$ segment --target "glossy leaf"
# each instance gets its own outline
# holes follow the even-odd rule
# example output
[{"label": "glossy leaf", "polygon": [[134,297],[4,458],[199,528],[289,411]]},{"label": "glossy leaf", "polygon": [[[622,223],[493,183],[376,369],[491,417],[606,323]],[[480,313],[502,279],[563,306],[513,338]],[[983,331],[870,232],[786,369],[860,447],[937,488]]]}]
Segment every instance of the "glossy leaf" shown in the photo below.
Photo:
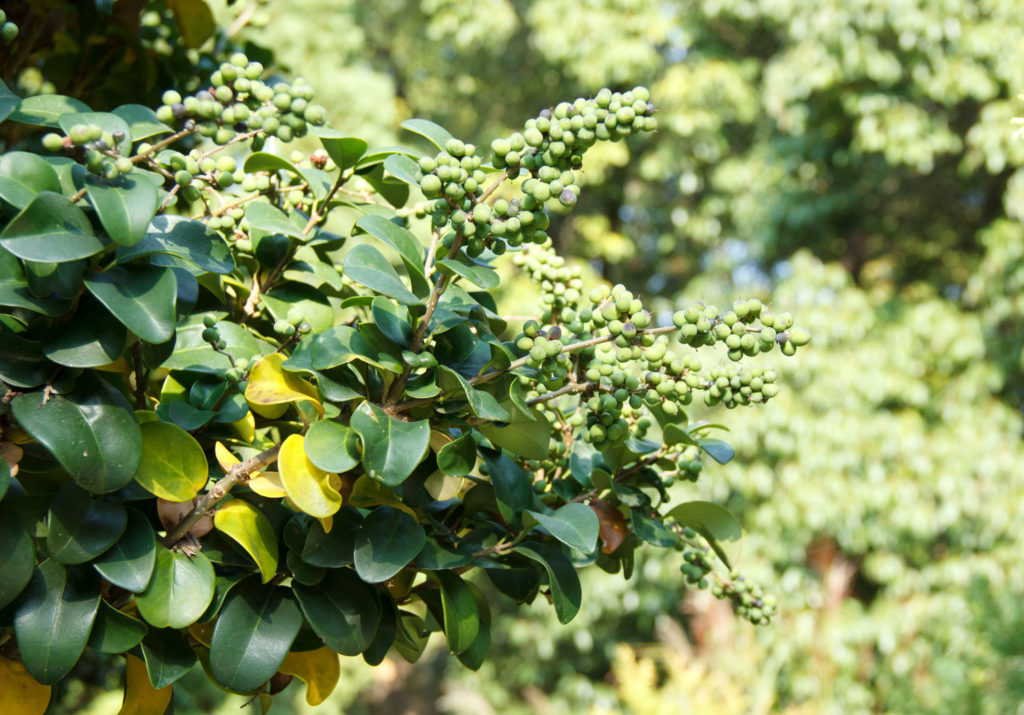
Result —
[{"label": "glossy leaf", "polygon": [[108,581],[114,585],[132,592],[142,592],[150,581],[156,558],[156,543],[153,529],[148,520],[138,510],[126,508],[127,523],[124,532],[115,544],[105,553],[93,562],[93,567]]},{"label": "glossy leaf", "polygon": [[322,420],[313,424],[307,432],[304,442],[304,450],[312,463],[327,472],[342,473],[356,467],[361,461],[360,445],[359,438],[356,432],[342,423],[329,420]]},{"label": "glossy leaf", "polygon": [[506,454],[502,451],[482,449],[480,453],[488,467],[495,496],[506,520],[521,524],[521,513],[532,506],[534,497],[531,476]]},{"label": "glossy leaf", "polygon": [[175,306],[177,295],[177,281],[174,273],[171,269],[152,266],[134,265],[130,267],[112,267],[101,273],[92,273],[85,278],[85,286],[128,329],[147,342],[157,344],[165,342],[173,337],[176,323]]},{"label": "glossy leaf", "polygon": [[185,502],[193,499],[208,480],[209,467],[201,446],[194,438],[178,426],[160,421],[144,423],[141,427],[143,448],[135,479],[143,488],[161,498],[175,502]]},{"label": "glossy leaf", "polygon": [[302,230],[293,223],[284,212],[269,203],[254,202],[247,205],[245,216],[252,228],[271,234],[279,234],[301,240],[308,238],[302,234]]},{"label": "glossy leaf", "polygon": [[186,674],[193,666],[197,659],[194,651],[190,648],[181,631],[174,629],[151,629],[143,640],[141,649],[150,683],[155,689],[162,689],[172,684]]},{"label": "glossy leaf", "polygon": [[459,477],[468,475],[475,468],[477,459],[476,444],[471,434],[468,430],[465,434],[441,447],[437,455],[437,464],[444,474],[453,477]]},{"label": "glossy leaf", "polygon": [[511,400],[501,402],[502,407],[512,413],[507,425],[498,425],[491,423],[480,425],[479,429],[495,446],[504,448],[521,457],[532,459],[547,459],[551,430],[551,426],[545,417],[533,408],[525,412],[516,407]]},{"label": "glossy leaf", "polygon": [[213,35],[216,29],[216,23],[211,10],[207,4],[201,0],[167,0],[167,7],[172,11],[176,23],[180,30],[186,48],[197,49],[208,39]]},{"label": "glossy leaf", "polygon": [[474,414],[479,417],[486,420],[503,422],[511,419],[510,412],[500,405],[493,395],[473,387],[468,382],[463,376],[446,366],[440,366],[439,371],[439,384],[447,395],[460,395],[464,396]]},{"label": "glossy leaf", "polygon": [[634,533],[642,540],[660,547],[673,547],[679,540],[674,534],[658,517],[647,514],[642,506],[631,509],[631,517]]},{"label": "glossy leaf", "polygon": [[24,589],[32,577],[35,564],[35,551],[32,540],[10,509],[0,509],[0,608],[3,608],[13,601]]},{"label": "glossy leaf", "polygon": [[42,347],[43,354],[52,361],[68,367],[96,367],[115,362],[123,353],[127,343],[127,330],[117,321],[112,319],[109,313],[101,306],[92,303],[79,309],[73,321],[53,326],[43,334]]},{"label": "glossy leaf", "polygon": [[738,541],[742,539],[742,529],[736,517],[728,510],[713,502],[699,501],[691,501],[674,507],[667,515],[673,518],[682,526],[689,526],[701,534],[724,563],[731,568],[730,560],[721,542],[726,541]]},{"label": "glossy leaf", "polygon": [[0,122],[4,121],[18,106],[22,99],[12,92],[3,81],[0,81]]},{"label": "glossy leaf", "polygon": [[484,289],[491,289],[497,287],[500,283],[500,279],[495,269],[491,267],[461,261],[456,258],[451,259],[443,258],[437,262],[437,265],[450,275],[456,275],[465,279]]},{"label": "glossy leaf", "polygon": [[228,246],[222,237],[201,222],[179,216],[162,214],[153,218],[141,240],[129,247],[118,248],[117,263],[125,263],[152,255],[156,264],[162,264],[159,259],[166,256],[184,260],[204,271],[217,274],[230,273],[236,266]]},{"label": "glossy leaf", "polygon": [[107,404],[103,396],[76,397],[78,404],[61,395],[52,395],[44,402],[40,392],[21,396],[12,401],[12,412],[21,427],[49,450],[79,485],[92,493],[110,492],[129,484],[139,465],[142,452],[142,434],[131,413],[119,406]]},{"label": "glossy leaf", "polygon": [[366,153],[369,144],[362,138],[346,136],[337,131],[324,127],[314,129],[312,133],[318,136],[324,148],[328,155],[342,171],[351,167]]},{"label": "glossy leaf", "polygon": [[44,94],[22,99],[15,110],[6,118],[10,121],[38,126],[59,127],[59,120],[61,116],[71,113],[83,113],[92,111],[87,105],[76,99],[61,95],[48,95]]},{"label": "glossy leaf", "polygon": [[273,353],[261,359],[251,368],[248,382],[245,392],[245,398],[251,405],[278,405],[304,401],[312,403],[322,415],[323,409],[314,386],[294,373],[284,370],[282,365],[286,357],[279,353]]},{"label": "glossy leaf", "polygon": [[159,120],[153,110],[146,106],[138,104],[124,104],[111,111],[127,123],[132,141],[137,142],[157,135],[173,133],[173,129]]},{"label": "glossy leaf", "polygon": [[332,569],[321,583],[315,586],[293,585],[293,589],[308,622],[327,647],[343,655],[357,655],[365,650],[373,640],[380,618],[380,607],[376,591],[360,580],[351,569]]},{"label": "glossy leaf", "polygon": [[709,454],[714,460],[720,464],[725,464],[732,460],[735,455],[735,450],[727,443],[722,440],[713,438],[699,439],[700,448]]},{"label": "glossy leaf", "polygon": [[279,672],[299,678],[306,686],[305,698],[308,705],[314,707],[324,702],[334,690],[340,678],[340,661],[338,653],[328,647],[310,651],[288,653],[279,667]]},{"label": "glossy leaf", "polygon": [[105,601],[101,601],[88,641],[88,646],[104,653],[113,654],[122,653],[133,648],[139,644],[147,632],[147,628],[143,622],[116,609]]},{"label": "glossy leaf", "polygon": [[374,326],[389,340],[400,346],[405,347],[411,343],[413,335],[411,320],[408,309],[404,306],[398,305],[383,296],[375,296],[371,305]]},{"label": "glossy leaf", "polygon": [[184,628],[200,618],[210,603],[214,594],[214,570],[209,560],[200,552],[190,556],[158,546],[156,553],[156,562],[151,580],[146,589],[136,596],[136,602],[141,616],[150,624],[157,628]]},{"label": "glossy leaf", "polygon": [[[174,349],[160,367],[173,370],[183,370],[213,375],[218,375],[232,366],[225,355],[213,351],[208,343],[202,340],[203,323],[200,316],[196,316],[178,327]],[[223,321],[216,324],[221,338],[226,344],[225,351],[238,359],[244,358],[248,360],[273,351],[274,347],[270,343],[259,340],[243,328],[233,323]]]},{"label": "glossy leaf", "polygon": [[56,298],[41,298],[30,291],[28,279],[17,258],[7,250],[0,247],[0,306],[23,308],[51,317],[59,315],[66,311],[69,302]]},{"label": "glossy leaf", "polygon": [[364,402],[354,411],[350,425],[363,439],[363,465],[370,476],[390,486],[401,484],[408,477],[424,458],[429,447],[430,427],[428,420],[406,422],[390,416],[381,408],[369,402]]},{"label": "glossy leaf", "polygon": [[340,483],[336,475],[320,469],[307,456],[302,435],[292,434],[283,442],[278,457],[278,467],[281,480],[292,502],[305,513],[318,518],[328,517],[337,512],[342,505],[342,497],[339,491]]},{"label": "glossy leaf", "polygon": [[393,298],[405,304],[415,305],[422,301],[410,291],[390,263],[379,251],[365,243],[352,249],[346,256],[343,262],[343,272],[346,277],[376,292]]},{"label": "glossy leaf", "polygon": [[579,503],[570,503],[561,507],[550,514],[532,511],[528,512],[554,537],[571,548],[584,553],[591,553],[596,549],[600,526],[597,516],[589,507]]},{"label": "glossy leaf", "polygon": [[424,250],[415,235],[395,222],[383,216],[373,215],[361,217],[354,226],[381,241],[397,251],[400,257],[415,265],[422,265],[424,258]]},{"label": "glossy leaf", "polygon": [[61,186],[57,174],[51,165],[43,158],[36,154],[19,151],[8,151],[0,157],[0,198],[21,210],[30,203],[39,192],[47,191],[57,193],[61,193]]},{"label": "glossy leaf", "polygon": [[160,200],[156,187],[149,181],[128,175],[109,181],[89,174],[85,178],[85,186],[88,198],[95,209],[102,225],[113,240],[121,245],[132,246],[143,238],[151,221],[156,213]]},{"label": "glossy leaf", "polygon": [[263,583],[270,581],[276,573],[278,561],[278,544],[276,535],[270,522],[260,510],[247,502],[239,499],[234,499],[228,503],[218,507],[214,516],[214,523],[217,529],[233,539],[253,558],[260,570]]},{"label": "glossy leaf", "polygon": [[126,527],[127,517],[124,507],[114,502],[96,500],[89,493],[72,483],[63,485],[51,503],[48,515],[46,545],[48,550],[57,561],[66,564],[78,564],[88,562],[105,551],[119,539]]},{"label": "glossy leaf", "polygon": [[252,173],[262,171],[270,172],[285,171],[292,174],[300,179],[303,178],[302,172],[291,162],[277,155],[266,152],[255,152],[246,157],[243,169],[247,173]]},{"label": "glossy leaf", "polygon": [[392,176],[408,184],[417,188],[419,187],[419,181],[420,171],[417,163],[404,154],[394,154],[387,157],[384,162],[384,168]]},{"label": "glossy leaf", "polygon": [[210,670],[215,680],[224,687],[236,692],[249,692],[262,685],[277,672],[302,624],[302,614],[289,589],[260,585],[251,578],[230,593],[217,620],[210,645]]},{"label": "glossy leaf", "polygon": [[14,619],[14,627],[21,658],[27,670],[40,683],[52,685],[64,678],[76,664],[85,648],[99,604],[100,596],[98,580],[91,571],[71,570],[50,558],[37,567],[28,586],[19,600]]},{"label": "glossy leaf", "polygon": [[439,571],[435,575],[440,587],[443,610],[443,627],[450,651],[455,654],[460,654],[471,646],[479,633],[480,617],[476,601],[472,591],[459,575],[450,571]]},{"label": "glossy leaf", "polygon": [[44,191],[37,194],[27,206],[11,220],[0,234],[0,245],[16,256],[25,260],[48,263],[61,263],[89,257],[103,250],[106,242],[94,235],[92,227],[84,212],[59,193]]},{"label": "glossy leaf", "polygon": [[444,152],[447,142],[453,137],[450,133],[440,125],[428,120],[417,118],[413,118],[400,123],[402,128],[425,137],[440,150]]},{"label": "glossy leaf", "polygon": [[346,566],[352,564],[356,535],[363,517],[359,511],[349,506],[344,506],[334,515],[331,531],[327,534],[320,523],[314,523],[306,534],[301,553],[302,561],[317,567],[334,568]]},{"label": "glossy leaf", "polygon": [[561,549],[550,544],[536,543],[525,543],[514,548],[515,551],[541,564],[547,573],[554,607],[559,623],[568,624],[578,612],[582,601],[582,592],[579,578],[571,562]]},{"label": "glossy leaf", "polygon": [[479,614],[479,627],[476,637],[467,649],[458,654],[458,658],[463,665],[473,670],[479,670],[489,653],[491,642],[491,635],[490,631],[491,621],[490,607],[486,597],[474,583],[467,583],[473,594]]},{"label": "glossy leaf", "polygon": [[356,536],[354,548],[354,564],[356,571],[362,579],[370,583],[380,583],[388,580],[408,564],[419,554],[425,543],[425,531],[419,523],[405,512],[386,506],[380,506],[365,517]]},{"label": "glossy leaf", "polygon": [[125,692],[121,708],[117,715],[163,715],[171,701],[173,691],[170,685],[157,689],[152,686],[145,662],[133,654],[126,654]]}]

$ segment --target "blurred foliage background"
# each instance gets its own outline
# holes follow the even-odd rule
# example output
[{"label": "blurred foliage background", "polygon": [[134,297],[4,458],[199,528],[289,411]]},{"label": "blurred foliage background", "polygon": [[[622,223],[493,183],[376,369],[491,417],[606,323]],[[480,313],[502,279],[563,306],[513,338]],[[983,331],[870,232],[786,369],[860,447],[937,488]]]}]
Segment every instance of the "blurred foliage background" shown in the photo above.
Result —
[{"label": "blurred foliage background", "polygon": [[[738,514],[747,532],[740,567],[779,594],[781,617],[756,631],[712,599],[688,593],[672,556],[642,559],[632,580],[592,572],[582,613],[569,627],[560,627],[544,607],[502,614],[489,662],[477,674],[465,670],[438,645],[416,665],[389,661],[373,670],[350,658],[332,702],[338,711],[357,713],[875,713],[1020,712],[1024,704],[1024,481],[1021,407],[1024,397],[1024,143],[1010,120],[1024,110],[1024,15],[1019,0],[415,0],[283,0],[211,3],[216,21],[251,54],[313,84],[335,127],[388,145],[401,142],[396,125],[412,115],[431,119],[481,146],[553,102],[613,86],[649,85],[660,110],[658,135],[594,150],[578,211],[558,224],[558,248],[600,277],[638,289],[664,312],[695,298],[719,303],[736,294],[783,304],[815,332],[812,348],[776,366],[784,393],[769,407],[730,414],[737,459],[676,492],[720,501]],[[225,39],[186,53],[154,14],[179,4],[157,0],[144,20],[140,76],[151,93],[199,79]],[[59,62],[22,71],[15,83],[21,92],[77,90],[91,95],[94,108],[113,103],[123,56],[107,49],[90,75]],[[119,704],[96,694],[118,671],[88,662],[62,697],[65,712],[113,713]],[[102,51],[87,37],[118,27],[82,9],[53,44]],[[176,712],[236,712],[241,700],[213,692],[200,679]],[[300,688],[294,688],[282,711],[306,712]],[[525,309],[512,293],[510,313]]]}]

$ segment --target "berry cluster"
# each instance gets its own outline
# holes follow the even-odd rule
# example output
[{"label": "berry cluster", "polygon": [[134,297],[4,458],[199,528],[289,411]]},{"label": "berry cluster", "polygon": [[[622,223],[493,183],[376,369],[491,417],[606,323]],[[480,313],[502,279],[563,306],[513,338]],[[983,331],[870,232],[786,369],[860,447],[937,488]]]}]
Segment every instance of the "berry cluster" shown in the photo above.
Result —
[{"label": "berry cluster", "polygon": [[711,586],[711,593],[717,598],[731,600],[735,612],[755,625],[767,625],[777,611],[777,601],[774,595],[764,593],[760,586],[749,583],[739,572],[733,571],[729,573],[729,580]]},{"label": "berry cluster", "polygon": [[0,8],[0,37],[4,42],[9,43],[13,42],[19,35],[19,29],[17,25],[7,20],[6,13]]},{"label": "berry cluster", "polygon": [[51,132],[42,136],[42,146],[50,152],[64,151],[83,164],[91,173],[112,180],[133,170],[133,161],[119,151],[119,145],[127,139],[122,131],[106,132],[102,127],[91,124],[76,124],[70,127],[66,136]]},{"label": "berry cluster", "polygon": [[[722,313],[714,305],[694,307],[676,312],[673,316],[673,323],[680,331],[680,341],[695,347],[723,342],[728,349],[728,357],[735,361],[769,351],[776,345],[788,356],[795,354],[796,348],[807,344],[810,340],[810,332],[805,328],[793,326],[793,319],[790,313],[775,314],[765,309],[758,299],[736,300],[730,310]],[[752,326],[759,321],[760,327]]]},{"label": "berry cluster", "polygon": [[235,53],[211,75],[209,88],[184,98],[175,89],[165,92],[157,116],[161,121],[170,124],[177,120],[196,121],[199,134],[223,146],[241,133],[261,131],[253,143],[258,150],[261,139],[273,135],[286,142],[306,134],[310,125],[322,125],[326,118],[326,111],[322,106],[311,104],[314,90],[299,77],[290,86],[281,80],[271,85],[263,81],[264,67],[258,62],[250,62],[244,53]]}]

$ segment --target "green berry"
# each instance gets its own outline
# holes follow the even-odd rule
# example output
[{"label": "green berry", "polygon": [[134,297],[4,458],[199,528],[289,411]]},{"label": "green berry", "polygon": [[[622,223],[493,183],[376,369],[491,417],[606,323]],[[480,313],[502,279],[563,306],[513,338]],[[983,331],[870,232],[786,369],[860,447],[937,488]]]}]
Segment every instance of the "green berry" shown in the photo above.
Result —
[{"label": "green berry", "polygon": [[216,317],[210,314],[204,316],[202,321],[205,328],[213,328],[216,323]]},{"label": "green berry", "polygon": [[42,137],[42,144],[45,149],[52,152],[56,152],[63,149],[63,137],[55,133],[48,133]]},{"label": "green berry", "polygon": [[172,89],[164,92],[161,99],[163,104],[169,107],[174,104],[178,104],[182,102],[182,97],[180,93]]},{"label": "green berry", "polygon": [[789,330],[789,339],[795,347],[799,347],[808,344],[811,339],[811,334],[809,330],[803,327],[798,326]]},{"label": "green berry", "polygon": [[19,33],[19,28],[14,23],[8,22],[4,22],[0,28],[0,34],[6,42],[11,42],[17,38]]},{"label": "green berry", "polygon": [[174,176],[175,182],[180,186],[187,186],[191,184],[193,180],[193,176],[186,170],[183,169],[176,172]]}]

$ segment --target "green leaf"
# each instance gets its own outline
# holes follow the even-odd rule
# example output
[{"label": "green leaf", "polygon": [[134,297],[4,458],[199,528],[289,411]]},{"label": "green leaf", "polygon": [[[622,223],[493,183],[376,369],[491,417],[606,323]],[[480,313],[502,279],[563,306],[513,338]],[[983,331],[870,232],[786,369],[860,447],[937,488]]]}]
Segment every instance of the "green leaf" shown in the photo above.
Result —
[{"label": "green leaf", "polygon": [[418,569],[429,571],[448,570],[458,568],[472,562],[472,557],[470,553],[456,553],[440,546],[434,539],[428,538],[415,560],[415,564]]},{"label": "green leaf", "polygon": [[235,692],[249,692],[259,687],[275,674],[288,652],[302,624],[302,614],[289,589],[281,587],[267,587],[249,579],[229,595],[217,621],[210,644],[210,672],[220,685]]},{"label": "green leaf", "polygon": [[4,608],[20,594],[31,579],[35,565],[35,550],[32,540],[11,509],[0,509],[0,609]]},{"label": "green leaf", "polygon": [[660,547],[671,547],[678,543],[678,539],[675,535],[661,520],[646,513],[642,507],[631,508],[631,520],[635,534],[642,540]]},{"label": "green leaf", "polygon": [[0,459],[0,501],[1,503],[9,488],[11,477],[11,473],[10,465],[4,460]]},{"label": "green leaf", "polygon": [[467,380],[458,373],[446,366],[441,365],[438,372],[438,383],[447,395],[462,394],[466,399],[473,413],[480,418],[495,421],[507,421],[511,420],[511,414],[489,393],[476,389],[469,384]]},{"label": "green leaf", "polygon": [[722,440],[713,438],[709,438],[699,440],[700,448],[709,454],[714,460],[720,464],[725,464],[732,460],[735,455],[735,450],[727,443]]},{"label": "green leaf", "polygon": [[325,532],[321,523],[317,522],[311,525],[302,547],[301,556],[304,562],[314,566],[326,568],[338,568],[352,564],[355,540],[363,515],[356,509],[349,506],[342,506],[334,516],[330,533]]},{"label": "green leaf", "polygon": [[396,271],[383,255],[370,245],[362,244],[352,249],[343,261],[343,273],[350,279],[376,292],[393,298],[405,304],[414,305],[422,302],[406,286]]},{"label": "green leaf", "polygon": [[253,558],[260,570],[263,583],[269,582],[276,573],[278,561],[278,543],[274,529],[265,515],[253,505],[241,499],[234,499],[227,503],[218,507],[214,516],[214,524],[217,529],[233,539]]},{"label": "green leaf", "polygon": [[127,343],[127,331],[120,323],[112,319],[109,313],[100,306],[90,302],[76,312],[74,320],[52,326],[43,334],[42,351],[47,358],[58,364],[70,367],[96,367],[114,362],[121,357]]},{"label": "green leaf", "polygon": [[234,271],[235,265],[229,246],[219,234],[207,228],[205,224],[179,216],[161,214],[153,218],[143,238],[133,246],[118,248],[116,261],[120,264],[156,254],[179,258],[192,264],[204,271],[217,274],[226,274]]},{"label": "green leaf", "polygon": [[58,120],[58,124],[65,133],[70,133],[71,128],[77,125],[82,124],[99,126],[104,132],[112,134],[119,132],[123,134],[123,138],[114,145],[118,152],[125,156],[130,156],[132,139],[129,126],[125,120],[115,114],[104,112],[80,112],[73,115],[62,115]]},{"label": "green leaf", "polygon": [[37,154],[18,151],[10,151],[0,156],[0,197],[18,209],[26,207],[39,192],[46,191],[60,194],[62,188],[56,172],[48,162]]},{"label": "green leaf", "polygon": [[550,515],[532,511],[528,512],[554,537],[571,548],[586,554],[592,553],[596,549],[600,527],[600,523],[597,516],[591,508],[581,503],[569,503],[556,510]]},{"label": "green leaf", "polygon": [[438,451],[437,458],[438,467],[445,475],[453,477],[460,477],[468,475],[475,468],[477,459],[476,445],[471,432],[467,431],[460,437],[446,444]]},{"label": "green leaf", "polygon": [[381,369],[388,369],[379,359],[380,355],[357,330],[347,325],[337,325],[315,337],[311,349],[311,364],[314,369],[325,370],[355,361],[360,361]]},{"label": "green leaf", "polygon": [[502,426],[491,423],[480,425],[479,429],[495,446],[507,449],[518,456],[530,459],[547,459],[551,430],[551,426],[545,417],[534,408],[527,412],[521,411],[510,398],[501,402],[501,406],[512,414],[507,426]]},{"label": "green leaf", "polygon": [[0,122],[3,122],[16,108],[22,99],[16,95],[0,80]]},{"label": "green leaf", "polygon": [[66,483],[59,491],[51,503],[48,515],[46,545],[49,552],[60,562],[66,564],[78,564],[88,562],[108,549],[119,539],[126,527],[127,517],[124,509],[120,504],[96,500],[87,492],[73,483]]},{"label": "green leaf", "polygon": [[343,473],[357,466],[361,460],[359,439],[357,433],[342,423],[328,420],[322,420],[313,424],[307,432],[304,442],[305,453],[313,464],[327,472]]},{"label": "green leaf", "polygon": [[301,284],[285,284],[275,288],[271,293],[262,296],[263,301],[275,320],[285,320],[289,311],[294,308],[300,311],[315,333],[321,333],[331,327],[334,323],[334,311],[323,291]]},{"label": "green leaf", "polygon": [[387,339],[403,347],[410,345],[413,335],[411,320],[408,309],[404,306],[399,305],[381,296],[375,296],[372,301],[371,308],[373,323]]},{"label": "green leaf", "polygon": [[412,118],[401,123],[401,127],[409,131],[425,137],[440,150],[445,150],[445,146],[449,140],[453,138],[451,134],[445,129],[439,125],[431,121],[418,118]]},{"label": "green leaf", "polygon": [[88,198],[94,207],[103,226],[114,241],[122,245],[131,246],[139,242],[144,236],[151,221],[156,213],[160,200],[157,189],[151,182],[129,175],[110,181],[88,174],[84,181]]},{"label": "green leaf", "polygon": [[156,552],[156,561],[152,577],[146,589],[136,596],[136,602],[141,616],[149,623],[157,628],[183,628],[193,623],[201,617],[212,600],[214,592],[214,568],[201,551],[190,556],[178,551],[171,551],[159,545]]},{"label": "green leaf", "polygon": [[484,289],[491,289],[497,287],[500,283],[500,278],[497,273],[492,267],[466,263],[456,259],[443,258],[436,263],[447,275],[457,275]]},{"label": "green leaf", "polygon": [[100,575],[112,584],[129,591],[137,593],[145,590],[151,578],[156,558],[156,543],[153,528],[146,517],[135,509],[127,508],[127,523],[125,531],[117,542],[104,554],[93,562],[93,566]]},{"label": "green leaf", "polygon": [[691,527],[702,535],[727,567],[731,568],[730,558],[720,542],[727,541],[739,541],[742,537],[742,529],[736,517],[728,510],[715,503],[703,501],[692,501],[676,506],[666,515],[673,518],[681,525]]},{"label": "green leaf", "polygon": [[197,659],[195,653],[188,645],[182,633],[174,629],[150,629],[142,642],[141,649],[151,685],[157,689],[167,687],[182,677],[193,667]]},{"label": "green leaf", "polygon": [[425,544],[425,531],[419,523],[402,511],[386,506],[379,506],[365,517],[356,536],[354,550],[354,564],[356,571],[363,580],[373,584],[386,581],[396,574],[417,556]]},{"label": "green leaf", "polygon": [[[262,171],[270,172],[285,171],[292,174],[300,179],[303,178],[302,171],[291,162],[274,154],[266,152],[254,152],[246,158],[243,169],[247,173],[252,173]],[[270,204],[262,204],[266,207]]]},{"label": "green leaf", "polygon": [[102,493],[117,490],[129,483],[138,468],[142,451],[142,438],[140,429],[131,412],[119,406],[105,402],[105,398],[99,394],[88,396],[74,396],[77,402],[59,395],[50,395],[46,401],[40,392],[21,396],[12,401],[12,412],[22,428],[46,447],[80,486],[93,493]]},{"label": "green leaf", "polygon": [[143,105],[137,104],[126,104],[113,109],[112,113],[126,122],[129,127],[131,141],[138,142],[159,135],[173,133],[173,129],[159,120],[153,110]]},{"label": "green leaf", "polygon": [[322,145],[329,156],[342,171],[351,167],[365,154],[369,144],[362,138],[346,136],[340,132],[326,127],[316,127],[311,129],[311,133],[319,137]]},{"label": "green leaf", "polygon": [[534,497],[531,476],[506,454],[499,450],[480,449],[480,453],[489,469],[490,480],[503,517],[508,521],[517,524],[521,523],[521,514],[533,505]]},{"label": "green leaf", "polygon": [[204,0],[167,0],[167,6],[172,12],[179,29],[186,48],[197,49],[215,33],[216,25],[212,12]]},{"label": "green leaf", "polygon": [[69,301],[49,298],[40,298],[30,290],[28,280],[17,258],[6,249],[0,248],[0,306],[23,308],[51,317],[55,317],[64,313],[70,305]]},{"label": "green leaf", "polygon": [[112,267],[101,273],[91,273],[85,280],[86,288],[126,327],[146,342],[160,344],[170,340],[174,333],[176,320],[175,307],[177,296],[177,280],[172,269],[153,266],[134,265],[129,267]]},{"label": "green leaf", "polygon": [[698,446],[698,443],[686,429],[676,424],[669,424],[664,427],[663,431],[664,441],[666,445],[684,444]]},{"label": "green leaf", "polygon": [[490,648],[491,642],[490,628],[491,622],[491,616],[490,607],[486,597],[473,583],[467,583],[474,597],[479,615],[479,628],[476,637],[467,649],[458,654],[458,658],[463,665],[473,670],[479,670],[485,660]]},{"label": "green leaf", "polygon": [[22,99],[15,110],[6,118],[10,121],[31,125],[58,128],[60,116],[71,113],[84,113],[91,112],[90,108],[82,102],[76,99],[60,95],[39,95]]},{"label": "green leaf", "polygon": [[138,645],[146,634],[148,629],[144,623],[119,611],[102,599],[88,641],[88,646],[103,653],[112,654],[122,653],[131,649]]},{"label": "green leaf", "polygon": [[363,440],[363,465],[370,476],[390,486],[401,484],[414,470],[424,458],[429,448],[430,426],[427,420],[407,422],[391,417],[382,408],[365,401],[354,411],[350,424]]},{"label": "green leaf", "polygon": [[14,617],[14,627],[21,660],[30,674],[41,683],[51,686],[64,678],[76,664],[85,648],[99,604],[100,596],[98,580],[91,571],[69,569],[50,558],[37,567],[27,588],[20,598]]},{"label": "green leaf", "polygon": [[343,655],[355,656],[366,650],[373,641],[380,621],[380,604],[375,589],[364,583],[351,569],[332,569],[321,583],[315,586],[293,585],[293,589],[308,622],[327,647]]},{"label": "green leaf", "polygon": [[415,235],[388,218],[376,215],[369,215],[361,218],[355,223],[355,227],[374,237],[396,250],[401,257],[414,265],[422,266],[424,259],[424,250]]},{"label": "green leaf", "polygon": [[471,589],[456,573],[449,571],[441,571],[434,574],[440,586],[443,615],[443,627],[450,651],[454,654],[460,654],[472,645],[480,630],[480,616],[475,597]]},{"label": "green leaf", "polygon": [[405,155],[399,154],[392,154],[385,159],[384,164],[384,169],[394,177],[410,185],[418,188],[419,184],[420,170],[416,162]]},{"label": "green leaf", "polygon": [[48,263],[61,263],[89,257],[103,250],[106,242],[93,235],[92,226],[84,213],[63,196],[54,192],[44,191],[37,194],[33,200],[13,218],[0,235],[0,244],[16,256],[25,260]]},{"label": "green leaf", "polygon": [[53,369],[43,356],[38,342],[25,339],[5,329],[0,329],[0,379],[11,387],[31,388],[41,385],[52,376]]},{"label": "green leaf", "polygon": [[268,203],[255,202],[247,205],[245,216],[252,228],[264,231],[268,234],[279,234],[291,237],[304,242],[308,237],[303,235],[301,229],[296,226],[283,211]]},{"label": "green leaf", "polygon": [[394,643],[397,632],[398,625],[397,621],[398,617],[397,608],[391,596],[385,591],[380,591],[379,596],[381,608],[381,618],[373,641],[363,653],[364,662],[372,666],[379,665],[384,659]]},{"label": "green leaf", "polygon": [[135,479],[143,488],[161,498],[176,502],[184,502],[193,499],[207,482],[209,469],[206,457],[199,443],[190,435],[178,426],[160,421],[153,421],[141,425],[142,451]]},{"label": "green leaf", "polygon": [[537,543],[526,543],[514,548],[515,551],[541,564],[547,572],[552,599],[558,621],[563,624],[569,623],[578,612],[582,601],[582,592],[578,575],[569,560],[561,549],[549,544]]}]

